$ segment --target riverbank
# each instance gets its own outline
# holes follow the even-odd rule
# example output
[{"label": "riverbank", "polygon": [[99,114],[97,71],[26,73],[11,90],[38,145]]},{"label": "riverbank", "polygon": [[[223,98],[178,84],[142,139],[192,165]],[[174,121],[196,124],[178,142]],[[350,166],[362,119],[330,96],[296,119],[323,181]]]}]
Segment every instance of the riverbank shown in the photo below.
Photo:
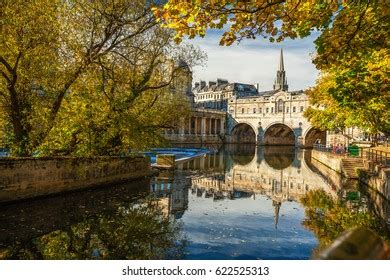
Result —
[{"label": "riverbank", "polygon": [[351,184],[351,179],[359,183],[359,191],[363,192],[369,199],[370,208],[388,225],[385,226],[390,226],[390,167],[383,163],[383,159],[377,162],[371,157],[365,155],[359,158],[348,158],[344,156],[336,155],[331,153],[314,150],[312,152],[313,163],[321,174],[337,184],[337,180],[342,185],[346,185],[341,182],[347,180],[348,184]]},{"label": "riverbank", "polygon": [[65,157],[29,158],[4,158],[0,159],[0,204],[32,198],[99,186],[119,183],[142,178],[151,174],[150,162],[148,158],[143,156],[131,156],[127,157],[93,157],[87,158]]}]

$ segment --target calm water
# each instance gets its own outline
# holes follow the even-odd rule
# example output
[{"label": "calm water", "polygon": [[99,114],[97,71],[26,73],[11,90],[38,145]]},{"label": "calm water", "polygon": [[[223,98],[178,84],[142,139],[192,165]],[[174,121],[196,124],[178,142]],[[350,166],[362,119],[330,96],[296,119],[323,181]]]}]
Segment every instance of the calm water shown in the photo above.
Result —
[{"label": "calm water", "polygon": [[257,148],[253,146],[229,146],[215,153],[183,164],[174,172],[164,171],[151,179],[46,198],[0,207],[0,258],[23,259],[98,259],[102,258],[115,259],[308,259],[319,243],[313,233],[302,225],[306,213],[299,200],[310,190],[323,190],[331,196],[336,196],[336,191],[320,176],[313,171],[310,162],[310,155],[305,151],[287,147]]}]

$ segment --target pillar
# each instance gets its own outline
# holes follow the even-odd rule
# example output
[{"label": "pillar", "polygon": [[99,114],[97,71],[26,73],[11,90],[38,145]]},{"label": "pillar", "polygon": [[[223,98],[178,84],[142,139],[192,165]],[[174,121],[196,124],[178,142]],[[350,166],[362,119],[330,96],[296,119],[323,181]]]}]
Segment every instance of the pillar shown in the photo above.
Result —
[{"label": "pillar", "polygon": [[201,135],[202,133],[202,118],[198,117],[196,119],[196,133],[197,135]]},{"label": "pillar", "polygon": [[180,136],[184,136],[185,129],[184,128],[185,124],[185,120],[184,119],[180,119],[178,124],[179,126],[179,134]]},{"label": "pillar", "polygon": [[202,136],[206,135],[206,119],[203,117],[201,117],[201,134]]},{"label": "pillar", "polygon": [[221,121],[222,120],[218,119],[216,121],[216,134],[220,134],[221,132]]},{"label": "pillar", "polygon": [[220,132],[223,136],[225,133],[225,119],[223,119],[225,118],[221,119],[220,126]]}]

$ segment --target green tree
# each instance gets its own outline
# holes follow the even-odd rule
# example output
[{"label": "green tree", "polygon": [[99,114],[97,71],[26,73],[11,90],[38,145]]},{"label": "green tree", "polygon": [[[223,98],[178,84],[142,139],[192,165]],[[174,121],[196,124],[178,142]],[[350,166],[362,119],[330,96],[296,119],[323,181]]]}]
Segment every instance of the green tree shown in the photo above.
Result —
[{"label": "green tree", "polygon": [[[57,1],[41,0],[23,1],[3,0],[0,15],[1,24],[0,35],[0,106],[6,113],[5,120],[11,129],[6,129],[6,137],[14,155],[31,155],[34,151],[47,149],[49,141],[54,141],[59,149],[73,151],[77,145],[85,144],[86,140],[80,141],[84,129],[89,126],[89,134],[102,132],[107,140],[101,147],[110,142],[114,145],[138,143],[144,139],[127,141],[115,140],[122,137],[118,131],[114,132],[115,122],[132,123],[151,127],[152,123],[146,125],[135,107],[148,104],[154,109],[149,112],[157,112],[154,106],[161,103],[160,96],[168,94],[170,85],[176,71],[172,64],[178,57],[170,55],[172,36],[169,32],[158,27],[150,8],[154,1],[142,0],[133,1],[117,0],[111,1],[97,0]],[[182,113],[174,102],[165,104],[173,112]],[[88,135],[88,144],[92,146],[91,138],[97,135]],[[166,125],[156,122],[152,125],[159,127]],[[58,132],[64,132],[58,138],[54,135]],[[130,111],[133,117],[126,120]],[[80,108],[81,114],[76,113]],[[90,104],[91,100],[97,104]]]},{"label": "green tree", "polygon": [[389,52],[386,50],[381,50],[367,55],[359,60],[351,62],[346,61],[341,65],[335,66],[323,72],[315,86],[307,91],[311,104],[316,105],[310,108],[305,112],[305,116],[316,126],[324,129],[337,130],[341,130],[347,127],[356,126],[371,134],[377,134],[381,132],[386,134],[390,133],[390,97],[390,90],[388,81],[390,60]]}]

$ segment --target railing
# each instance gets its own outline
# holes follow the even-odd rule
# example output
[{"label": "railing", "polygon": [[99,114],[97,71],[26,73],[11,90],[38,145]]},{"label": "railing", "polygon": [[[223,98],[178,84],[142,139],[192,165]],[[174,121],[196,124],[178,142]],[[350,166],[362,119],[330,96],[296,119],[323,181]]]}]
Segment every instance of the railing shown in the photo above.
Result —
[{"label": "railing", "polygon": [[375,163],[387,166],[390,166],[390,152],[380,151],[382,150],[371,149],[367,149],[369,150],[365,151],[365,157],[366,159]]},{"label": "railing", "polygon": [[363,148],[352,146],[347,147],[335,145],[336,146],[328,146],[320,144],[313,144],[313,149],[318,151],[335,154],[336,155],[352,157],[363,157]]},{"label": "railing", "polygon": [[319,151],[333,154],[346,157],[358,157],[363,158],[372,162],[386,166],[390,166],[390,152],[383,151],[376,149],[368,148],[364,148],[352,146],[347,147],[339,146],[329,146],[318,144],[314,144],[312,149]]}]

